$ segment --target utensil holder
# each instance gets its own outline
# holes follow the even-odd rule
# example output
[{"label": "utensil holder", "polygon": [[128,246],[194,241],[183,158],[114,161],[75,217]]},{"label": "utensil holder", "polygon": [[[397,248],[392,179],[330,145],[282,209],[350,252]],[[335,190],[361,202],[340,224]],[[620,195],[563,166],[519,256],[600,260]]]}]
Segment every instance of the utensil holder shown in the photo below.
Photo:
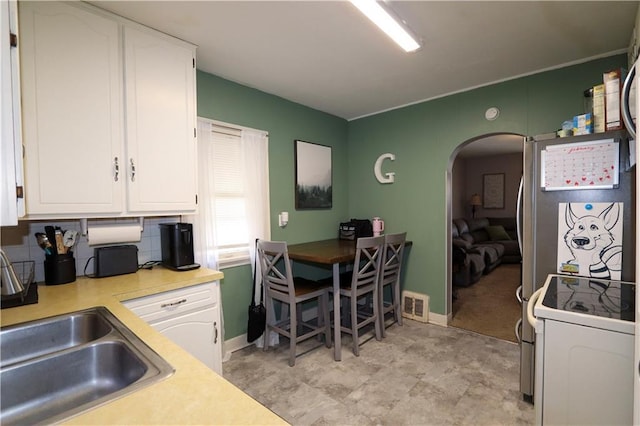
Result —
[{"label": "utensil holder", "polygon": [[64,254],[60,254],[51,256],[46,256],[44,264],[45,284],[50,285],[64,284],[76,281],[76,270],[75,259],[72,253],[68,253]]}]

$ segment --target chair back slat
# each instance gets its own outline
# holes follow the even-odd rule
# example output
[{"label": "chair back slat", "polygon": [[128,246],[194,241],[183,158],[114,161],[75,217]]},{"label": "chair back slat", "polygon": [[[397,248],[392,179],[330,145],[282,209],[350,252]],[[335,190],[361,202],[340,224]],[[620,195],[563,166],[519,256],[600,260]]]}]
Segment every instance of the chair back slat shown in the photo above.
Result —
[{"label": "chair back slat", "polygon": [[290,261],[288,255],[286,242],[266,241],[258,240],[258,255],[261,263],[263,279],[263,283],[266,289],[291,296],[295,294]]},{"label": "chair back slat", "polygon": [[[328,287],[312,281],[293,277],[292,266],[289,256],[286,242],[258,240],[257,245],[257,254],[262,270],[266,312],[265,341],[263,349],[267,350],[270,345],[272,332],[289,338],[289,366],[295,366],[296,350],[297,344],[302,341],[317,336],[324,335],[324,344],[328,349],[331,345],[331,326],[329,318],[328,299]],[[317,317],[310,321],[302,318],[302,304],[314,301],[317,307]],[[297,295],[295,285],[296,281],[300,287]]]},{"label": "chair back slat", "polygon": [[385,315],[388,313],[393,313],[392,321],[402,326],[401,301],[401,284],[400,280],[403,260],[403,255],[406,242],[406,232],[401,233],[385,235],[385,240],[383,250],[383,258],[380,275],[378,298],[378,303],[380,315],[380,321],[382,336],[385,337],[386,319]]},{"label": "chair back slat", "polygon": [[402,233],[385,235],[384,254],[384,259],[381,274],[381,284],[383,285],[394,282],[395,280],[399,279],[402,263],[406,237],[406,232]]},{"label": "chair back slat", "polygon": [[378,237],[358,238],[356,248],[356,255],[354,261],[354,268],[352,278],[352,288],[357,288],[369,285],[377,285],[379,280],[382,261],[382,256],[384,241],[384,236]]}]

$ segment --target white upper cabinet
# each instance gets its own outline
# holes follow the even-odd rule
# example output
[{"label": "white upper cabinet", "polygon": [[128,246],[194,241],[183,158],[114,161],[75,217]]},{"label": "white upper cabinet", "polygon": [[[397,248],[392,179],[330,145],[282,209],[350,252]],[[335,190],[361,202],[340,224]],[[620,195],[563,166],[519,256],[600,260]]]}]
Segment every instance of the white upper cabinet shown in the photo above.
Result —
[{"label": "white upper cabinet", "polygon": [[196,125],[195,100],[195,66],[193,49],[162,38],[143,30],[124,27],[126,100],[127,115],[128,193],[129,210],[133,212],[153,212],[167,210],[194,210],[196,201],[196,136],[194,130]]},{"label": "white upper cabinet", "polygon": [[123,171],[123,101],[122,64],[120,50],[119,23],[79,8],[53,2],[21,2],[19,9],[24,141],[25,151],[25,190],[28,215],[98,213],[120,213],[123,209],[123,186],[116,167]]},{"label": "white upper cabinet", "polygon": [[18,218],[24,216],[24,200],[22,196],[23,181],[22,150],[20,123],[20,101],[17,40],[17,3],[13,1],[1,1],[0,6],[0,58],[0,82],[2,95],[0,102],[0,226],[13,226],[18,224]]},{"label": "white upper cabinet", "polygon": [[21,63],[25,160],[25,188],[27,217],[35,218],[107,217],[195,212],[196,200],[195,139],[195,75],[193,46],[84,4],[49,2],[20,2]]}]

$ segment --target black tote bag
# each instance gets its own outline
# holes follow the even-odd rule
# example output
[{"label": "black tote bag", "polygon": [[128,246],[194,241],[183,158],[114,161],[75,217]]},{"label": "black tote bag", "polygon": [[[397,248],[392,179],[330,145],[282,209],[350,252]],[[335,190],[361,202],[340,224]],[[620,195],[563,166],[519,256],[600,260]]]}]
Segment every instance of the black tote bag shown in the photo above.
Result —
[{"label": "black tote bag", "polygon": [[[255,300],[256,279],[257,261],[258,256],[257,245],[258,239],[256,240],[255,258],[253,276],[253,290],[251,296],[251,302],[248,308],[247,341],[250,343],[256,340],[264,333],[266,326],[266,309],[263,303],[263,293],[261,288],[260,297],[260,303],[256,305]],[[260,285],[262,288],[262,280],[260,277]]]}]

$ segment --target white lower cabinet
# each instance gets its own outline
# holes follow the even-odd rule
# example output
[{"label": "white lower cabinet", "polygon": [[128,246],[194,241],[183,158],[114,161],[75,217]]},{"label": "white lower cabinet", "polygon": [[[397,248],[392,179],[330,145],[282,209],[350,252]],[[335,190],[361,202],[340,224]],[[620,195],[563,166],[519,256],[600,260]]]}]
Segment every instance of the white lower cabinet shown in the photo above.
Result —
[{"label": "white lower cabinet", "polygon": [[157,322],[152,324],[154,328],[200,360],[221,375],[219,349],[217,342],[221,337],[219,328],[219,323],[216,319],[219,315],[218,307],[194,312],[177,317]]},{"label": "white lower cabinet", "polygon": [[222,375],[222,337],[219,282],[218,281],[161,293],[156,295],[124,301],[124,305],[133,312],[175,343],[197,358],[218,374]]}]

